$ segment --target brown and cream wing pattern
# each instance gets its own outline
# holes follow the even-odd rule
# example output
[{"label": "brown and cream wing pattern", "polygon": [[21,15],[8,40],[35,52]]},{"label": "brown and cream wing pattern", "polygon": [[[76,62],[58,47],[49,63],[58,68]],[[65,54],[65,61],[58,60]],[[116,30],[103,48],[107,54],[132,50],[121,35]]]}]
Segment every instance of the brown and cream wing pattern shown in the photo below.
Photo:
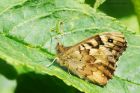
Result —
[{"label": "brown and cream wing pattern", "polygon": [[57,46],[57,52],[58,58],[57,62],[61,64],[60,65],[67,67],[70,71],[77,75],[81,78],[85,79],[98,84],[101,85],[105,85],[110,78],[112,78],[114,72],[116,67],[116,62],[121,54],[125,51],[126,47],[126,41],[122,33],[118,32],[105,32],[91,37],[73,46],[69,47],[64,47],[63,45],[59,44]]}]

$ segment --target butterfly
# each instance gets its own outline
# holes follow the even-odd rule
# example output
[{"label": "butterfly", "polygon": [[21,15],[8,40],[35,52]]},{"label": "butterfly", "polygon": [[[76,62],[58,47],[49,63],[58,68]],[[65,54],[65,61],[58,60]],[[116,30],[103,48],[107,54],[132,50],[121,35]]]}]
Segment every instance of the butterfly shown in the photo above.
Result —
[{"label": "butterfly", "polygon": [[123,51],[125,51],[127,46],[127,43],[124,36],[121,32],[103,32],[99,34],[97,34],[79,43],[72,46],[66,47],[65,48],[62,44],[58,43],[56,47],[57,53],[57,61],[60,65],[65,67],[69,69],[72,73],[80,77],[81,78],[89,81],[100,85],[104,85],[107,84],[108,80],[112,78],[115,70],[116,68],[116,64],[121,54],[122,56]]}]

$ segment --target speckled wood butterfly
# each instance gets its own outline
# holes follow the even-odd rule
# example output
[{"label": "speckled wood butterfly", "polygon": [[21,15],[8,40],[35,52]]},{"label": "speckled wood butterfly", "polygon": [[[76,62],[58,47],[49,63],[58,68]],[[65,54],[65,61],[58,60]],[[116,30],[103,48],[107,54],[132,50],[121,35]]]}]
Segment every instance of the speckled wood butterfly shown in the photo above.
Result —
[{"label": "speckled wood butterfly", "polygon": [[116,68],[116,62],[121,54],[125,51],[127,43],[122,33],[118,32],[103,32],[103,33],[95,35],[73,46],[68,47],[64,47],[62,44],[58,43],[57,48],[56,46],[58,59],[57,61],[59,64],[66,67],[72,72],[79,77],[95,83],[101,85],[105,85],[110,78],[112,78],[114,72]]}]

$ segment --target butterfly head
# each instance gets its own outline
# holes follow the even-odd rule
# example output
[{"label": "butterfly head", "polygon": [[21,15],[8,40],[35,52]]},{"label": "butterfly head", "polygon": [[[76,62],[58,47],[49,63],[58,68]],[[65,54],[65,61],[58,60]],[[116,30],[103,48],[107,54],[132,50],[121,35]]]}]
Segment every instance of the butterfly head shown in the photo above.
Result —
[{"label": "butterfly head", "polygon": [[69,49],[71,48],[71,46],[67,47],[66,47],[62,44],[61,43],[57,43],[56,50],[57,54],[61,56],[62,55]]},{"label": "butterfly head", "polygon": [[63,45],[59,43],[57,43],[56,50],[58,54],[60,54],[64,52],[65,50]]}]

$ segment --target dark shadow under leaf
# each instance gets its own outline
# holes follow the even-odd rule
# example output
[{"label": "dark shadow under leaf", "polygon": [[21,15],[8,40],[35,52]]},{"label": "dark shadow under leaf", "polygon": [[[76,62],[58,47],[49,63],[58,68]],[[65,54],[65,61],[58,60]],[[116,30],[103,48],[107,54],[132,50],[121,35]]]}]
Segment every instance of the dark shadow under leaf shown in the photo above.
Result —
[{"label": "dark shadow under leaf", "polygon": [[31,72],[29,73],[20,75],[17,79],[17,87],[15,91],[15,93],[82,93],[76,89],[75,88],[71,86],[67,86],[63,81],[53,76],[39,74],[33,73],[35,72]]}]

